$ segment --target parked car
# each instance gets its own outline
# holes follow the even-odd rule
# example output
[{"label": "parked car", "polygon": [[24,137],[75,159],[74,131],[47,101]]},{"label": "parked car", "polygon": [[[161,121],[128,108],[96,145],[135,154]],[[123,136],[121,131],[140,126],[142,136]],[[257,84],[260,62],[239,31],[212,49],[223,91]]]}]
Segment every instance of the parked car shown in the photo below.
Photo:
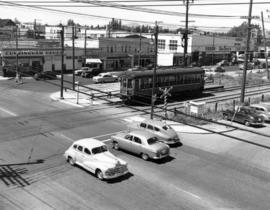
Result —
[{"label": "parked car", "polygon": [[229,62],[226,60],[222,60],[215,65],[219,66],[229,66]]},{"label": "parked car", "polygon": [[82,72],[81,75],[82,77],[89,78],[93,78],[91,77],[96,76],[102,71],[100,69],[92,68],[91,68],[87,70]]},{"label": "parked car", "polygon": [[57,78],[57,74],[55,72],[49,71],[45,71],[43,72],[39,72],[34,74],[34,79],[39,80],[43,80],[41,79],[46,80],[56,80]]},{"label": "parked car", "polygon": [[155,159],[161,159],[170,155],[170,150],[169,146],[159,141],[159,140],[156,136],[156,135],[150,132],[142,130],[134,130],[136,131],[126,132],[122,132],[115,135],[111,137],[113,144],[113,148],[117,150],[122,149],[136,154],[141,156],[142,159],[147,160],[150,158]]},{"label": "parked car", "polygon": [[270,121],[270,104],[262,103],[260,104],[254,104],[250,105],[250,107],[254,108],[259,115],[263,117],[265,121]]},{"label": "parked car", "polygon": [[87,71],[91,68],[87,67],[82,67],[82,68],[74,71],[74,74],[78,76],[81,76],[83,72]]},{"label": "parked car", "polygon": [[222,66],[216,66],[218,65],[211,67],[210,70],[214,72],[218,72],[222,73],[226,71],[225,70]]},{"label": "parked car", "polygon": [[169,145],[175,144],[179,144],[180,142],[178,135],[173,128],[164,121],[153,119],[146,119],[140,122],[135,122],[136,125],[134,126],[138,129],[142,129],[150,132],[156,135],[160,141]]},{"label": "parked car", "polygon": [[98,83],[113,82],[114,82],[118,81],[118,77],[113,75],[109,73],[102,73],[98,74],[99,75],[93,77],[93,82]]},{"label": "parked car", "polygon": [[106,179],[110,179],[118,177],[128,173],[127,163],[121,159],[116,157],[112,153],[108,151],[107,146],[102,142],[98,140],[91,138],[81,139],[76,141],[65,151],[64,156],[68,162],[72,165],[76,164],[96,175],[100,180]]},{"label": "parked car", "polygon": [[255,125],[263,125],[264,123],[264,118],[257,113],[254,109],[248,106],[239,106],[241,107],[236,107],[236,109],[234,110],[227,110],[222,113],[224,119],[229,120],[230,120],[245,124],[246,126]]},{"label": "parked car", "polygon": [[[247,70],[251,70],[254,69],[254,64],[249,62],[247,65]],[[244,63],[239,64],[238,66],[240,70],[244,70]]]}]

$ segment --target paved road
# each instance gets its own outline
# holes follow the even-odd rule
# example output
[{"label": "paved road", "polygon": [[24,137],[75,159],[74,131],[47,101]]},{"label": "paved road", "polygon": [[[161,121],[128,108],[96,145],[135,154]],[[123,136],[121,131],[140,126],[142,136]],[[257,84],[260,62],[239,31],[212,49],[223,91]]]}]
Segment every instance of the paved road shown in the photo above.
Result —
[{"label": "paved road", "polygon": [[[78,167],[72,167],[65,161],[62,155],[65,150],[75,139],[87,137],[96,137],[110,145],[109,138],[111,134],[127,128],[125,119],[134,114],[127,109],[110,107],[102,105],[85,108],[78,108],[57,102],[52,102],[46,98],[55,88],[47,84],[38,86],[34,83],[29,83],[24,88],[26,92],[16,88],[9,88],[9,98],[1,96],[1,106],[18,101],[12,106],[7,106],[3,108],[18,114],[15,116],[7,114],[1,117],[0,126],[0,175],[0,209],[233,209],[270,209],[270,188],[269,184],[270,176],[269,171],[254,160],[261,153],[268,159],[269,151],[265,149],[243,143],[227,137],[209,133],[201,133],[179,132],[184,145],[180,147],[172,148],[171,157],[161,161],[144,161],[137,157],[122,151],[111,151],[129,163],[130,174],[111,182],[103,182],[98,180],[94,176]],[[249,134],[236,131],[225,132],[249,139]],[[269,124],[266,126],[264,132],[270,132]],[[26,98],[28,100],[19,100],[17,97]],[[257,135],[250,138],[263,138]],[[4,87],[10,87],[5,83]]]}]

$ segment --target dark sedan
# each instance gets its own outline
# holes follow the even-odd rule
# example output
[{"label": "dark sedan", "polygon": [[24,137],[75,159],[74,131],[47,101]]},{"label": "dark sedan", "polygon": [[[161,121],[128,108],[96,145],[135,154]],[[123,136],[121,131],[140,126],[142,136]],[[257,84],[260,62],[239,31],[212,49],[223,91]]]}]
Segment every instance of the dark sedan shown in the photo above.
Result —
[{"label": "dark sedan", "polygon": [[44,71],[46,72],[41,72],[34,74],[34,79],[39,80],[56,80],[57,78],[57,74],[55,72],[49,71]]}]

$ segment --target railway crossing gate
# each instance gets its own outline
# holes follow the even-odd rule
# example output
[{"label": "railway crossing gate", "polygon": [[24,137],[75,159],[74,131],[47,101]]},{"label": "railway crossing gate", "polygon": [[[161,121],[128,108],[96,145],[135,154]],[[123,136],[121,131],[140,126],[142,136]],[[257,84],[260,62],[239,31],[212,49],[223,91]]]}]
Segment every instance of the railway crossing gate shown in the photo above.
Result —
[{"label": "railway crossing gate", "polygon": [[164,101],[164,108],[165,116],[166,120],[168,116],[167,113],[167,97],[172,95],[169,93],[172,89],[174,87],[170,86],[172,87],[168,88],[167,87],[163,89],[161,88],[158,89],[162,92],[162,95],[160,96],[161,100],[163,97]]}]

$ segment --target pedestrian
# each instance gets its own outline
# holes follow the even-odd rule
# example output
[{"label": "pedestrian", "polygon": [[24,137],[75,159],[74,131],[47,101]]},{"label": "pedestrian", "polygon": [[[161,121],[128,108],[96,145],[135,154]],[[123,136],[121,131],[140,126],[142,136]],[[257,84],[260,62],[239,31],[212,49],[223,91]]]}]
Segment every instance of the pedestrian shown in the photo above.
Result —
[{"label": "pedestrian", "polygon": [[22,78],[22,74],[20,72],[19,75],[19,81],[22,85],[23,81]]}]

